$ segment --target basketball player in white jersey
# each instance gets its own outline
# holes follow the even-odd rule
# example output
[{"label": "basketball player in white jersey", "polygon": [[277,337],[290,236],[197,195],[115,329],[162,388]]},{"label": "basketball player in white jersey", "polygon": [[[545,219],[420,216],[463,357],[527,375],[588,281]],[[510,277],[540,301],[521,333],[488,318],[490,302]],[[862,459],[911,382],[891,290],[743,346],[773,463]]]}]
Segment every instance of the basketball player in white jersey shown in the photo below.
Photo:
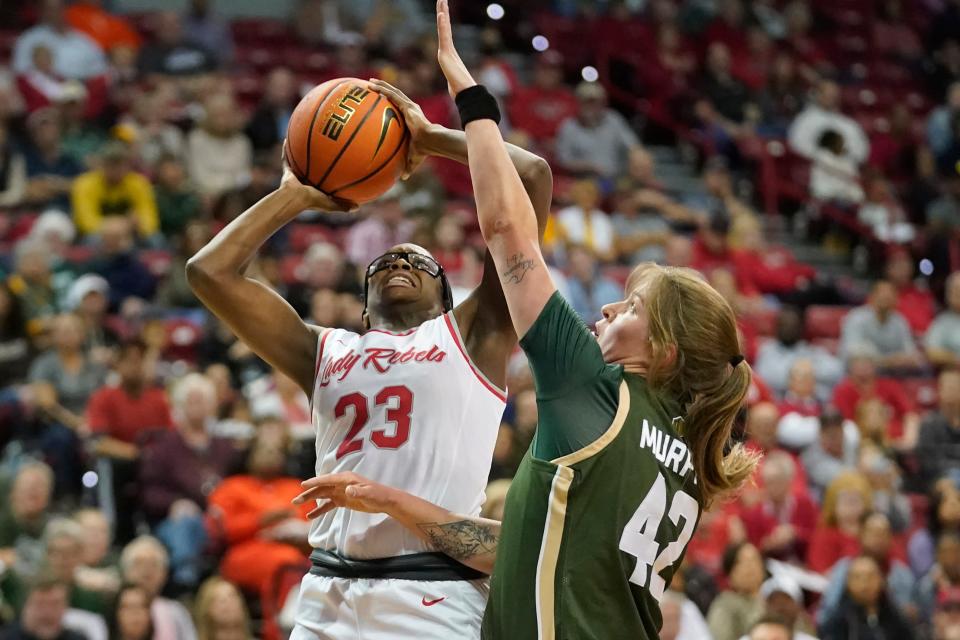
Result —
[{"label": "basketball player in white jersey", "polygon": [[[461,513],[478,515],[505,402],[506,365],[517,341],[494,265],[488,252],[481,283],[464,302],[453,309],[450,287],[441,267],[425,249],[409,244],[394,247],[366,267],[364,335],[336,328],[307,325],[275,291],[243,274],[263,242],[306,209],[349,210],[355,207],[300,183],[287,168],[280,186],[232,222],[187,263],[187,276],[194,293],[258,355],[296,381],[310,397],[316,433],[317,475],[350,470]],[[303,580],[293,640],[415,638],[426,640],[477,637],[486,599],[484,575],[436,551],[386,516],[337,510],[314,520],[310,533],[312,569]],[[418,106],[408,99],[399,104],[412,137],[406,172],[411,173],[425,156],[441,156],[467,164],[465,134],[429,123]],[[545,160],[513,146],[509,153],[535,206],[542,234],[552,195],[552,176]]]}]

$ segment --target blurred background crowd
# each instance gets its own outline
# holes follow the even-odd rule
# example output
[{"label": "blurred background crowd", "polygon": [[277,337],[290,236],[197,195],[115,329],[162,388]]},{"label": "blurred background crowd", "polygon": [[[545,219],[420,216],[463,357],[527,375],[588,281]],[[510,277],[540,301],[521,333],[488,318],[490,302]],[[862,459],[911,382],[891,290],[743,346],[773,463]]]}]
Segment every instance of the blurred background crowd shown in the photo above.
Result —
[{"label": "blurred background crowd", "polygon": [[[744,494],[706,513],[663,606],[663,638],[737,640],[765,615],[777,614],[794,626],[796,638],[960,640],[960,2],[954,0],[503,0],[457,3],[458,39],[475,74],[502,102],[506,137],[547,157],[555,173],[554,209],[544,242],[560,289],[589,324],[602,304],[619,299],[630,267],[643,260],[697,268],[733,304],[756,377],[736,436],[767,455]],[[286,18],[234,16],[227,1],[154,2],[150,11],[126,11],[119,1],[20,0],[0,5],[0,629],[0,637],[88,640],[282,638],[290,626],[294,588],[306,569],[306,519],[289,502],[314,467],[314,438],[307,399],[292,381],[271,370],[200,306],[185,283],[184,264],[216,231],[279,184],[281,142],[292,109],[306,89],[334,77],[383,77],[414,98],[432,121],[456,127],[456,114],[435,62],[432,4],[421,0],[291,0]],[[394,243],[414,241],[432,250],[450,275],[458,301],[479,281],[483,257],[467,170],[447,161],[434,160],[355,216],[309,211],[270,240],[249,272],[282,293],[305,319],[361,331],[359,269]],[[485,513],[498,518],[509,480],[532,437],[538,414],[529,370],[519,354],[510,368],[510,398],[497,443]]]}]

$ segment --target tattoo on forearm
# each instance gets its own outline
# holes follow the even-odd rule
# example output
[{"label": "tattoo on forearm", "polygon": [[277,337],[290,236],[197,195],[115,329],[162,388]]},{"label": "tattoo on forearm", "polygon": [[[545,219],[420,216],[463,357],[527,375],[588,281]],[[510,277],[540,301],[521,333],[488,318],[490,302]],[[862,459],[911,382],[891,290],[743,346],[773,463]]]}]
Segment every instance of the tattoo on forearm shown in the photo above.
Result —
[{"label": "tattoo on forearm", "polygon": [[504,283],[515,284],[520,283],[528,272],[536,268],[534,261],[525,257],[523,253],[517,253],[509,258],[507,264],[508,267],[504,274]]},{"label": "tattoo on forearm", "polygon": [[443,524],[435,523],[421,523],[417,526],[428,536],[431,543],[437,550],[457,560],[463,560],[486,554],[495,554],[499,537],[499,525],[491,525],[468,520],[462,520]]}]

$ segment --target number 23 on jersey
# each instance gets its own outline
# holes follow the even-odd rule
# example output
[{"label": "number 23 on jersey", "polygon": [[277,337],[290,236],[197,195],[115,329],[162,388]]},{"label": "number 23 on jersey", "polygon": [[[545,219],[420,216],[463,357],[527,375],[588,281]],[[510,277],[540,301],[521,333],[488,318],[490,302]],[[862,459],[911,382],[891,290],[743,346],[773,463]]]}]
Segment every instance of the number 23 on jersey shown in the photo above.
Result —
[{"label": "number 23 on jersey", "polygon": [[[637,564],[630,578],[630,582],[647,589],[658,602],[662,599],[666,584],[660,573],[678,560],[693,534],[699,512],[699,505],[695,499],[683,491],[676,492],[668,508],[666,483],[663,474],[659,473],[654,483],[627,524],[621,536],[619,549],[637,558]],[[668,516],[675,527],[681,527],[678,537],[672,541],[658,554],[660,544],[657,539],[657,533],[664,515]]]}]

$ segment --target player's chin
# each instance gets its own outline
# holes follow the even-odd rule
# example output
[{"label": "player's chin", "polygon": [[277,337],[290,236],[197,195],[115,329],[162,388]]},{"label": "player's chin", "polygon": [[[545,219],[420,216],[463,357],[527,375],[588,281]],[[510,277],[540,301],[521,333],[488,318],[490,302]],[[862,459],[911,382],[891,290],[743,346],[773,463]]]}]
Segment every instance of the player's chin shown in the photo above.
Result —
[{"label": "player's chin", "polygon": [[381,289],[380,294],[381,300],[387,304],[401,304],[415,302],[419,300],[423,294],[422,290],[418,287],[412,286],[386,286]]}]

